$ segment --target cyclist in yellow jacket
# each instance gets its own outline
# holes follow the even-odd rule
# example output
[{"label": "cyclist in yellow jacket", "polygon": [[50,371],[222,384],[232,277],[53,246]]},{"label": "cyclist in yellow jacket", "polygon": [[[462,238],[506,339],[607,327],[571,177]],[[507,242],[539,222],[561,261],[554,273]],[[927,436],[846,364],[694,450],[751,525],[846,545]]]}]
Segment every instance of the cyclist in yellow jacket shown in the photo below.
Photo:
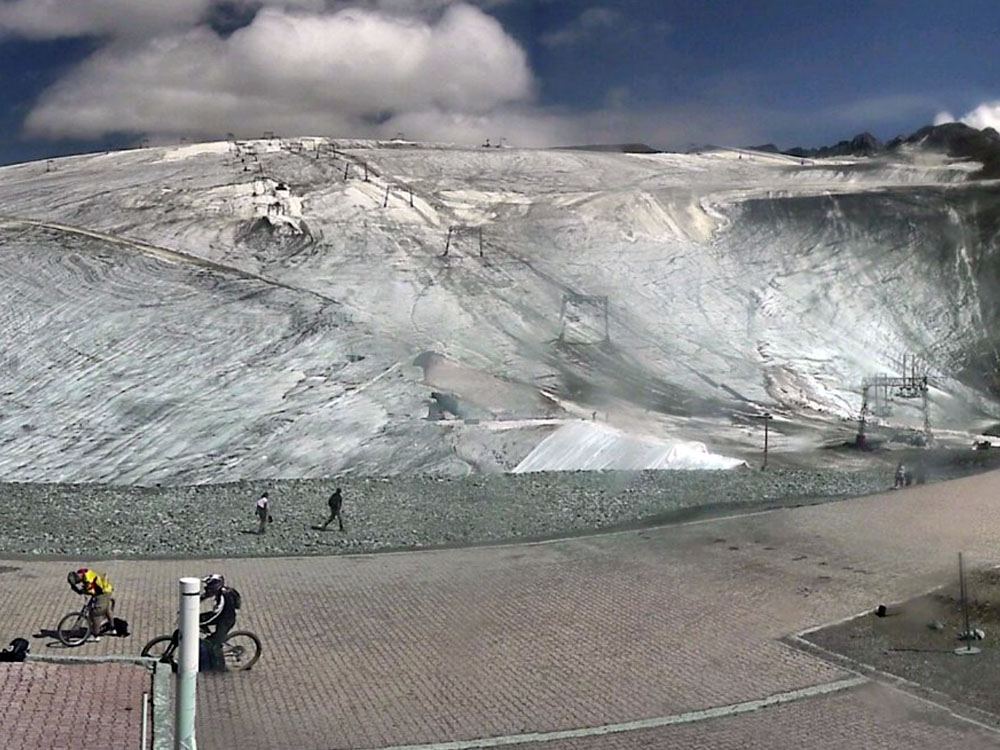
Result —
[{"label": "cyclist in yellow jacket", "polygon": [[91,635],[87,640],[91,642],[99,642],[102,629],[106,624],[108,634],[114,634],[113,607],[111,596],[113,586],[110,580],[106,575],[85,567],[69,572],[67,579],[70,586],[77,594],[93,596],[94,600],[94,605],[90,612]]}]

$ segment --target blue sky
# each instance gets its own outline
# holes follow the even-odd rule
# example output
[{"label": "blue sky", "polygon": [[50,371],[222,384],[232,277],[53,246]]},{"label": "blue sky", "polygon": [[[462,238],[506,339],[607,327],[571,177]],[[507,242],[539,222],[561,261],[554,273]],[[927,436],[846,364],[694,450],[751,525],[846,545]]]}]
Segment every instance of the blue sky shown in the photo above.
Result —
[{"label": "blue sky", "polygon": [[1,164],[138,142],[174,142],[261,134],[393,137],[474,143],[489,139],[528,146],[637,141],[663,148],[681,148],[691,144],[818,146],[868,130],[885,139],[939,120],[960,119],[979,127],[1000,124],[1000,3],[975,0],[946,4],[924,0],[868,2],[713,1],[709,0],[588,2],[577,0],[367,0],[0,0]]}]

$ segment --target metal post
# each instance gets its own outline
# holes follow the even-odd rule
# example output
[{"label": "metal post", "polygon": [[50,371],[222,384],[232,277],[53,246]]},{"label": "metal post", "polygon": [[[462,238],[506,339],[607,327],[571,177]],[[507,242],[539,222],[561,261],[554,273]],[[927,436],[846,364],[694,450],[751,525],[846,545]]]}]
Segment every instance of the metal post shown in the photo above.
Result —
[{"label": "metal post", "polygon": [[345,162],[344,178],[342,178],[346,181],[348,179],[349,171],[350,164]]},{"label": "metal post", "polygon": [[762,470],[766,470],[767,464],[769,441],[769,421],[773,418],[769,412],[761,416],[764,421],[764,446]]},{"label": "metal post", "polygon": [[925,377],[921,387],[922,399],[922,408],[924,420],[923,426],[924,430],[925,443],[929,445],[932,439],[932,433],[930,423],[928,388]]},{"label": "metal post", "polygon": [[368,166],[367,162],[364,162],[364,181],[367,182],[369,181],[369,177]]},{"label": "metal post", "polygon": [[410,188],[409,191],[409,205],[412,209],[413,205],[413,195],[412,188]]},{"label": "metal post", "polygon": [[144,692],[142,699],[142,713],[141,740],[140,750],[148,750],[148,720],[149,698],[149,693]]},{"label": "metal post", "polygon": [[201,584],[199,578],[185,577],[179,579],[180,606],[178,627],[180,632],[179,652],[175,702],[176,706],[174,750],[196,750],[195,725],[196,693],[196,684],[198,668],[199,632],[199,599]]},{"label": "metal post", "polygon": [[765,428],[764,443],[764,455],[762,469],[766,469],[767,465],[768,448],[769,440],[769,415],[765,415],[764,424]]},{"label": "metal post", "polygon": [[390,189],[388,185],[387,184],[386,188],[384,200],[383,204],[383,208],[387,207],[388,200]]},{"label": "metal post", "polygon": [[969,633],[969,621],[964,572],[963,555],[959,551],[960,594],[962,611],[963,617],[964,631],[965,635]]},{"label": "metal post", "polygon": [[964,573],[963,556],[960,551],[959,558],[960,594],[964,628],[963,632],[966,646],[957,648],[954,652],[959,655],[972,655],[980,653],[980,649],[972,646],[972,641],[970,629],[968,610],[967,595]]},{"label": "metal post", "polygon": [[859,417],[858,430],[855,441],[856,446],[860,448],[864,447],[866,436],[866,421],[868,410],[869,389],[870,387],[869,383],[864,382],[862,388],[862,403]]}]

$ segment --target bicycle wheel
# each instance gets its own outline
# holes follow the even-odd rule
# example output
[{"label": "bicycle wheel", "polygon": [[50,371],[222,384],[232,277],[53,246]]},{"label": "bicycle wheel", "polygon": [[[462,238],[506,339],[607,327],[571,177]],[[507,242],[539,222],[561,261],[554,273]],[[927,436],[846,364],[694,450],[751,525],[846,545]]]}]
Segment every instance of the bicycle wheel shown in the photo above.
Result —
[{"label": "bicycle wheel", "polygon": [[172,651],[173,639],[171,635],[164,635],[155,638],[146,643],[141,652],[140,656],[154,658],[160,661],[169,651],[170,660],[173,661],[173,649]]},{"label": "bicycle wheel", "polygon": [[59,622],[57,629],[58,639],[67,647],[75,647],[83,644],[91,634],[91,626],[88,617],[81,611],[75,611],[64,616]]},{"label": "bicycle wheel", "polygon": [[226,667],[228,671],[241,671],[250,669],[260,658],[262,646],[258,636],[248,631],[233,631],[228,636],[223,644],[223,654]]}]

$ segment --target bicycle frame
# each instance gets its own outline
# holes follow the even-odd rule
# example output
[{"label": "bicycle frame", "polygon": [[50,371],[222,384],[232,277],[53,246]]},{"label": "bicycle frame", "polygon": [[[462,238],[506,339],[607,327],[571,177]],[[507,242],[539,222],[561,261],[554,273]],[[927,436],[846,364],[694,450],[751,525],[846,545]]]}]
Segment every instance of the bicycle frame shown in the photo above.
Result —
[{"label": "bicycle frame", "polygon": [[[94,632],[93,626],[94,612],[96,605],[96,595],[88,595],[87,600],[79,609],[64,616],[57,625],[57,635],[60,641],[68,647],[75,647],[85,642],[90,635],[99,635],[106,631]],[[114,605],[114,599],[111,600],[112,612]],[[69,635],[70,631],[74,635]]]},{"label": "bicycle frame", "polygon": [[[171,638],[170,644],[161,657],[161,659],[166,659],[173,660],[174,653],[179,646],[180,640],[180,629],[175,629],[171,634],[170,638]],[[199,625],[199,640],[204,640],[211,631],[204,625]]]},{"label": "bicycle frame", "polygon": [[[259,638],[249,631],[231,630],[221,645],[223,657],[227,662],[232,658],[235,665],[244,664],[235,667],[235,671],[251,668],[260,657],[261,645]],[[169,663],[176,671],[176,653],[180,640],[180,631],[176,629],[168,636],[160,636],[147,643],[142,655],[147,655],[147,649],[159,642],[166,642],[163,651],[156,657],[160,663]],[[200,630],[200,640],[204,640],[211,632],[210,627],[202,626]],[[239,640],[236,642],[230,642],[234,638]],[[243,641],[249,639],[249,644]]]},{"label": "bicycle frame", "polygon": [[[87,601],[81,609],[81,614],[89,620],[87,621],[93,620],[93,612],[96,606],[96,599],[97,595],[90,594]],[[113,614],[109,615],[110,621],[105,623],[104,629],[113,626]],[[113,598],[110,600],[111,608],[111,613],[113,613],[117,601]]]}]

